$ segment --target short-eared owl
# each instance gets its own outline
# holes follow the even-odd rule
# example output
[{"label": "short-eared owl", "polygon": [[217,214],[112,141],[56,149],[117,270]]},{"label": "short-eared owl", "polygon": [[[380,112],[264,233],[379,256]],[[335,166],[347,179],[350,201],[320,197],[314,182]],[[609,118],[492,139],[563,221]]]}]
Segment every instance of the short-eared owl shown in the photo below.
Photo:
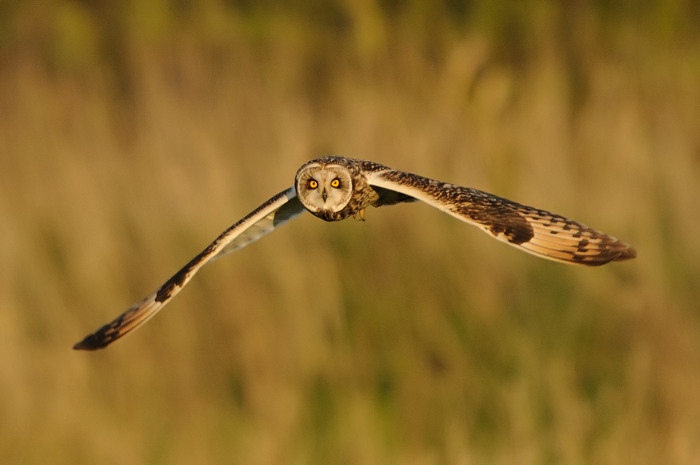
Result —
[{"label": "short-eared owl", "polygon": [[94,332],[75,345],[74,349],[94,350],[105,347],[141,325],[153,316],[179,292],[202,266],[215,258],[243,247],[307,210],[314,215],[326,221],[336,221],[351,217],[364,219],[365,208],[420,200],[461,220],[475,225],[499,240],[541,257],[558,261],[586,265],[601,265],[609,262],[634,258],[637,252],[631,247],[615,238],[559,215],[524,205],[475,189],[457,186],[405,172],[394,170],[376,163],[333,156],[328,156],[307,162],[297,171],[295,185],[274,196],[226,230],[208,246],[154,292],[133,306],[113,321]]}]

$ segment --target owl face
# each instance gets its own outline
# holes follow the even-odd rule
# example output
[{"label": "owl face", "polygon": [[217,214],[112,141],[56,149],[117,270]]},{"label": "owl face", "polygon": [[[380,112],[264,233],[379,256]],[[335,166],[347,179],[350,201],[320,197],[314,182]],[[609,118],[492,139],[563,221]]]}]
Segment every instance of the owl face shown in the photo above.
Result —
[{"label": "owl face", "polygon": [[352,178],[347,168],[336,164],[312,164],[302,167],[296,178],[296,188],[301,202],[311,213],[338,212],[345,208],[351,199],[353,188]]}]

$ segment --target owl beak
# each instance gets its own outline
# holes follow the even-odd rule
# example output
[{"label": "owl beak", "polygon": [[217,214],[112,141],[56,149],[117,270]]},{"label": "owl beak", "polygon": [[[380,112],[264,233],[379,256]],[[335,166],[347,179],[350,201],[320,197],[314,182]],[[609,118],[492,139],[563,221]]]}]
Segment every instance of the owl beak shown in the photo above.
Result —
[{"label": "owl beak", "polygon": [[322,197],[325,204],[326,201],[328,196],[326,189],[323,189],[322,193]]}]

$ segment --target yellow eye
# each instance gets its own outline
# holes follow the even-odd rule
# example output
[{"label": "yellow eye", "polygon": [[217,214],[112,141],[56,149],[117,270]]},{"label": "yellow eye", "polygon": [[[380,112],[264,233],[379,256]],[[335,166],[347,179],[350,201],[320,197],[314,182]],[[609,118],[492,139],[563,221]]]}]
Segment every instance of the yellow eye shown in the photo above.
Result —
[{"label": "yellow eye", "polygon": [[317,181],[312,179],[313,180],[310,180],[308,184],[311,189],[316,189],[318,187],[318,183]]},{"label": "yellow eye", "polygon": [[340,186],[340,182],[339,178],[336,178],[332,180],[330,185],[334,188],[338,188]]}]

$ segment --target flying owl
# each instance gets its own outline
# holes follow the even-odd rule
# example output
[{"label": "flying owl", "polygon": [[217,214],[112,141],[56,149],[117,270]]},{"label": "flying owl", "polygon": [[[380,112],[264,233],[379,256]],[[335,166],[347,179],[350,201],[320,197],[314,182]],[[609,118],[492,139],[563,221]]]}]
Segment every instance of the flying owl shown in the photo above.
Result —
[{"label": "flying owl", "polygon": [[140,326],[152,317],[182,289],[202,266],[216,258],[246,246],[307,210],[313,215],[326,221],[338,221],[350,217],[364,220],[366,206],[377,207],[405,202],[422,201],[468,223],[475,225],[495,238],[522,250],[544,258],[562,262],[593,266],[634,258],[636,254],[635,249],[613,237],[562,216],[524,205],[478,190],[442,182],[406,172],[395,170],[377,163],[335,156],[327,156],[307,162],[297,170],[294,185],[271,198],[226,230],[153,293],[127,310],[117,318],[75,344],[74,349],[93,350],[103,348]]}]

